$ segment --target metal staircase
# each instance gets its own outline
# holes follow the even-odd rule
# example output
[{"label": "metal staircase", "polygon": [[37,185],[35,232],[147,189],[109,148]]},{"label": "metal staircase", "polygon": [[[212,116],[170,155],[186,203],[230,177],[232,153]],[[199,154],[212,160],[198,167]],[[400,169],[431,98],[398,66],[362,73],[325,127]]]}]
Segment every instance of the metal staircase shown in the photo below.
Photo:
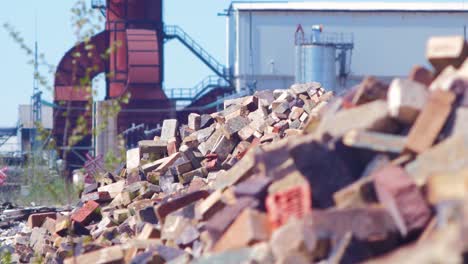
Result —
[{"label": "metal staircase", "polygon": [[218,76],[226,81],[230,84],[230,73],[229,69],[224,66],[213,57],[196,42],[183,30],[178,26],[168,25],[164,27],[165,40],[177,39],[197,57],[214,72]]},{"label": "metal staircase", "polygon": [[91,3],[92,8],[95,9],[99,9],[103,16],[105,17],[106,15],[106,1],[104,0],[92,0]]},{"label": "metal staircase", "polygon": [[208,76],[192,88],[176,88],[168,90],[166,93],[171,100],[178,101],[194,101],[200,98],[204,95],[212,90],[218,88],[226,89],[226,93],[231,91],[231,85],[224,79],[217,76]]},{"label": "metal staircase", "polygon": [[0,128],[0,147],[4,145],[10,138],[17,135],[18,128],[16,127],[14,128]]}]

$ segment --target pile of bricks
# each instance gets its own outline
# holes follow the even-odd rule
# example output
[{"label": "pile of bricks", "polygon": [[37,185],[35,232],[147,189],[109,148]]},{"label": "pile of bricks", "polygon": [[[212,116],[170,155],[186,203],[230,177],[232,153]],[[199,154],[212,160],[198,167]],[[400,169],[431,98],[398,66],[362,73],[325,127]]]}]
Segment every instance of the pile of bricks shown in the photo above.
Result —
[{"label": "pile of bricks", "polygon": [[462,263],[468,261],[468,200],[468,133],[465,127],[468,122],[468,47],[464,39],[459,37],[431,38],[428,43],[427,56],[434,67],[434,72],[417,65],[406,79],[395,79],[389,85],[370,77],[340,97],[334,97],[332,92],[327,92],[317,83],[294,85],[288,90],[261,91],[247,97],[226,101],[223,111],[207,115],[190,114],[187,126],[175,120],[164,120],[161,136],[149,141],[141,141],[138,148],[128,150],[126,164],[116,172],[99,175],[94,183],[86,184],[79,205],[70,212],[32,214],[28,220],[29,229],[16,235],[14,259],[24,262],[39,260],[48,263],[352,263],[368,261],[375,263]]}]

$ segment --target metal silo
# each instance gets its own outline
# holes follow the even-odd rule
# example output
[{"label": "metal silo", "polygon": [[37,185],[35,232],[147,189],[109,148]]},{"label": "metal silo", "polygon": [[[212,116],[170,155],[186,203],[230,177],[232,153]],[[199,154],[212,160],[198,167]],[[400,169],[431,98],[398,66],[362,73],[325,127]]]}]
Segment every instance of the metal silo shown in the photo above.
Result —
[{"label": "metal silo", "polygon": [[295,40],[295,82],[297,83],[320,82],[325,89],[330,90],[335,90],[337,87],[337,76],[336,63],[339,58],[340,61],[340,67],[347,64],[345,56],[337,56],[337,50],[344,51],[345,54],[354,47],[352,38],[345,38],[343,34],[331,33],[322,33],[322,25],[314,25],[312,28],[312,33],[310,39],[306,38],[301,26],[299,25],[296,31]]},{"label": "metal silo", "polygon": [[300,65],[298,67],[301,74],[299,79],[296,79],[296,82],[304,83],[313,82],[320,82],[325,89],[334,90],[336,86],[336,47],[332,45],[309,44],[311,45],[303,45],[299,46],[299,50],[300,56],[298,60]]}]

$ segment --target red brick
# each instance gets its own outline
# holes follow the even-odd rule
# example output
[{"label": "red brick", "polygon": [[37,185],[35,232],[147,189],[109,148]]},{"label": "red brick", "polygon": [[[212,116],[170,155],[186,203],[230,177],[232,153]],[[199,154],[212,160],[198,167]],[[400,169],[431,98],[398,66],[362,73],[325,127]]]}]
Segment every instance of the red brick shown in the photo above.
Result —
[{"label": "red brick", "polygon": [[425,86],[429,87],[433,80],[434,80],[434,76],[432,72],[425,68],[419,65],[415,65],[417,66],[414,66],[409,75],[408,79],[418,82],[425,85]]},{"label": "red brick", "polygon": [[84,225],[86,225],[90,223],[96,216],[96,212],[100,207],[100,206],[97,202],[93,201],[88,201],[79,209],[74,213],[72,215],[72,220]]},{"label": "red brick", "polygon": [[403,168],[393,165],[388,165],[373,174],[374,182],[377,194],[380,201],[390,213],[394,219],[402,235],[406,235],[414,231],[422,230],[430,220],[431,216],[431,211],[421,192],[413,180]]},{"label": "red brick", "polygon": [[268,240],[270,236],[270,231],[267,217],[263,213],[247,208],[240,214],[216,244],[214,248],[214,252],[218,252],[250,246],[259,242]]},{"label": "red brick", "polygon": [[266,205],[268,213],[269,220],[273,230],[287,223],[288,220],[292,217],[301,218],[307,214],[311,212],[311,192],[309,184],[302,184],[304,185],[294,186],[282,191],[277,192],[268,196],[266,200]]},{"label": "red brick", "polygon": [[208,191],[200,190],[201,191],[197,191],[183,195],[177,198],[171,200],[164,203],[158,204],[156,207],[156,213],[160,222],[163,222],[166,216],[172,212],[173,212],[188,205],[201,199],[203,199],[209,196],[209,192]]},{"label": "red brick", "polygon": [[177,140],[176,138],[172,138],[168,141],[167,145],[167,149],[168,155],[172,155],[178,152],[178,147]]},{"label": "red brick", "polygon": [[408,136],[407,141],[406,148],[410,151],[417,153],[423,152],[427,150],[432,146],[446,122],[452,109],[452,104],[455,99],[455,95],[451,92],[435,90],[431,93],[428,101],[412,127]]},{"label": "red brick", "polygon": [[55,212],[50,212],[46,213],[39,213],[30,215],[28,219],[28,227],[32,228],[31,229],[35,227],[41,227],[47,218],[56,219],[57,217],[57,213]]},{"label": "red brick", "polygon": [[108,202],[112,200],[112,197],[111,197],[109,192],[92,192],[94,193],[89,193],[81,197],[81,201],[85,202],[88,201],[94,201],[99,203]]}]

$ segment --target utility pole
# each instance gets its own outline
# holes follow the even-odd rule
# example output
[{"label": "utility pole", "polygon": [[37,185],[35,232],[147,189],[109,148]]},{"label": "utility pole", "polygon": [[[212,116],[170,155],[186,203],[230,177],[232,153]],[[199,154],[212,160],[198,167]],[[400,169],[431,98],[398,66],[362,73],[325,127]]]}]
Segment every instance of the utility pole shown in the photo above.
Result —
[{"label": "utility pole", "polygon": [[35,52],[34,67],[33,90],[33,94],[31,98],[32,100],[32,116],[33,126],[30,134],[31,150],[32,152],[37,151],[37,149],[41,144],[36,139],[38,132],[38,128],[42,122],[42,102],[41,104],[42,97],[42,93],[39,88],[39,83],[38,56],[38,52],[37,29],[37,20],[36,22],[36,29]]}]

